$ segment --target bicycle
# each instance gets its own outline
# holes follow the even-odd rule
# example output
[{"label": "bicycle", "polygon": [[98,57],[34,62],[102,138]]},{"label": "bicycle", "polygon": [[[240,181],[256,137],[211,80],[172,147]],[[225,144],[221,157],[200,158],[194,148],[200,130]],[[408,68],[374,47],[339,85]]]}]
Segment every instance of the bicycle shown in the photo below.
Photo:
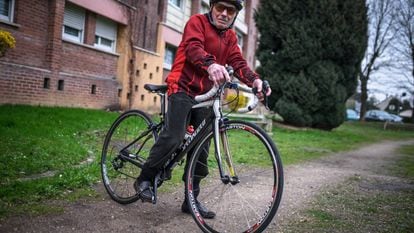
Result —
[{"label": "bicycle", "polygon": [[[275,215],[281,200],[283,188],[283,169],[279,153],[272,139],[259,127],[252,123],[239,120],[230,120],[226,118],[222,111],[223,102],[221,97],[226,89],[236,89],[238,95],[240,90],[251,93],[255,90],[241,86],[234,82],[230,82],[214,88],[205,94],[195,98],[199,103],[192,108],[208,107],[213,110],[192,133],[187,135],[179,147],[169,158],[154,180],[152,189],[154,196],[151,203],[156,204],[157,198],[157,190],[164,181],[171,179],[172,170],[184,160],[186,153],[193,147],[194,151],[189,162],[185,177],[185,193],[191,213],[199,228],[204,232],[262,232],[270,223]],[[139,174],[152,146],[164,124],[165,112],[165,97],[167,89],[167,85],[158,85],[146,84],[145,89],[160,96],[161,102],[160,120],[156,124],[145,112],[138,110],[126,111],[117,118],[110,128],[105,138],[102,152],[101,167],[103,182],[108,193],[113,200],[122,204],[128,204],[138,200],[139,196],[133,187],[133,183]],[[200,215],[196,204],[192,185],[195,178],[195,166],[209,166],[209,175],[199,184],[202,188],[197,200],[216,212],[216,217],[212,219],[205,219]],[[213,150],[209,151],[208,164],[200,164],[198,157],[204,144],[212,141]],[[259,102],[256,97],[251,105],[238,111],[243,112],[249,111],[256,107]]]}]

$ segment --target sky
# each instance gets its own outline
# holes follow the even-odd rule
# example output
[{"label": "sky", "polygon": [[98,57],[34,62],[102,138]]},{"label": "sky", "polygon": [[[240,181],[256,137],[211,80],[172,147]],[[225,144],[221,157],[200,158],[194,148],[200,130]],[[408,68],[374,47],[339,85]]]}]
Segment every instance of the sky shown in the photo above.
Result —
[{"label": "sky", "polygon": [[[369,97],[374,96],[378,101],[382,101],[389,96],[393,96],[401,99],[402,100],[409,100],[413,98],[405,89],[398,87],[401,85],[410,86],[410,83],[408,82],[406,77],[397,71],[387,70],[380,70],[373,74],[368,83]],[[407,93],[405,97],[403,97],[403,93]],[[411,90],[413,90],[414,86],[411,86]]]},{"label": "sky", "polygon": [[[407,58],[402,55],[401,51],[407,51],[404,47],[406,43],[400,40],[405,40],[405,37],[394,37],[396,30],[385,30],[389,25],[392,16],[387,14],[382,20],[379,20],[379,16],[372,12],[378,12],[380,8],[374,8],[374,6],[379,7],[379,2],[372,2],[372,0],[367,0],[367,4],[370,6],[369,23],[369,30],[368,53],[370,57],[373,52],[372,49],[374,42],[373,38],[375,38],[378,31],[379,33],[379,40],[386,38],[385,41],[391,38],[395,39],[386,47],[385,51],[379,52],[382,53],[380,57],[376,59],[374,67],[379,65],[377,64],[387,64],[387,69],[383,66],[371,73],[368,83],[368,93],[369,97],[373,96],[380,101],[384,100],[389,96],[394,96],[402,99],[402,93],[406,93],[406,98],[412,98],[411,94],[414,94],[414,81],[411,75],[411,71],[410,70],[413,65]],[[377,31],[375,24],[382,21],[382,30]],[[400,87],[402,86],[406,86],[410,87],[410,91]],[[390,3],[397,3],[394,1],[390,1]],[[392,28],[401,31],[399,28]]]}]

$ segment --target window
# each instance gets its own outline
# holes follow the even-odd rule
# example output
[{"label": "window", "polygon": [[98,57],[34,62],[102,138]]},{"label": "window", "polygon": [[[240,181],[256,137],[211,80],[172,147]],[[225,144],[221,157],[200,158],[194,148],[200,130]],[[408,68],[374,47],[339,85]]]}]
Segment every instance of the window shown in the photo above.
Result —
[{"label": "window", "polygon": [[167,69],[171,70],[173,62],[174,62],[175,57],[177,48],[171,45],[167,44],[166,45],[165,50],[164,61],[164,65],[163,65],[165,69]]},{"label": "window", "polygon": [[60,91],[63,91],[64,89],[64,80],[58,80],[58,85],[57,89]]},{"label": "window", "polygon": [[243,51],[243,45],[244,41],[243,40],[244,36],[241,31],[236,30],[237,39],[238,41],[238,45],[241,51]]},{"label": "window", "polygon": [[45,89],[49,89],[50,87],[50,78],[44,78],[43,87]]},{"label": "window", "polygon": [[62,38],[67,39],[75,42],[82,43],[83,41],[84,24],[85,20],[85,10],[72,4],[67,3],[65,7],[64,14],[63,32]]},{"label": "window", "polygon": [[182,2],[184,1],[180,0],[169,0],[168,2],[173,5],[179,8],[182,8]]},{"label": "window", "polygon": [[202,1],[202,4],[200,13],[204,14],[209,12],[210,11],[210,7],[208,3],[204,1]]},{"label": "window", "polygon": [[113,21],[103,17],[99,16],[98,15],[96,22],[95,43],[95,47],[97,47],[108,51],[115,52],[116,43],[117,31],[117,24]]},{"label": "window", "polygon": [[0,19],[12,22],[13,21],[14,5],[14,0],[0,0]]},{"label": "window", "polygon": [[93,84],[91,87],[91,94],[96,94],[96,85]]}]

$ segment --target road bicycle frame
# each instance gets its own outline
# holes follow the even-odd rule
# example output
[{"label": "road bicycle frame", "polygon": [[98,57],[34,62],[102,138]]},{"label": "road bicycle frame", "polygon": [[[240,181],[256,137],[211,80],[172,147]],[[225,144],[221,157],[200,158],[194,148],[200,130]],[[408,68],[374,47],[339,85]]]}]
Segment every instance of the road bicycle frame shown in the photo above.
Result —
[{"label": "road bicycle frame", "polygon": [[[228,149],[227,136],[225,131],[220,131],[220,127],[224,124],[227,118],[223,117],[222,110],[222,103],[221,96],[226,88],[240,89],[247,92],[251,92],[251,89],[243,88],[235,83],[227,83],[219,87],[215,87],[207,93],[201,96],[197,96],[196,99],[199,103],[193,106],[192,108],[211,108],[211,113],[206,117],[189,137],[185,139],[175,152],[171,154],[169,158],[165,163],[161,171],[155,177],[153,190],[156,198],[151,202],[156,203],[157,189],[162,183],[164,181],[171,179],[172,170],[183,160],[184,156],[206,136],[209,132],[213,131],[215,157],[218,162],[218,166],[222,182],[226,184],[229,183],[235,184],[239,182],[232,160],[231,155]],[[151,125],[147,130],[126,146],[120,150],[120,158],[132,163],[142,169],[146,159],[139,157],[139,152],[149,138],[151,134],[155,133],[157,135],[164,125],[165,113],[165,92],[161,91],[152,91],[161,96],[161,104],[160,123]],[[138,153],[130,153],[128,148],[133,145],[146,136],[147,138],[138,150]],[[223,162],[224,160],[230,175],[225,175],[223,167]],[[249,111],[257,105],[257,100],[252,104],[255,106],[250,106],[243,111]],[[220,139],[222,143],[224,153],[222,153],[220,146]]]},{"label": "road bicycle frame", "polygon": [[[205,136],[213,129],[214,134],[214,144],[215,156],[218,161],[220,176],[223,182],[228,183],[228,182],[237,183],[238,179],[233,168],[230,154],[226,146],[227,139],[225,133],[226,132],[220,132],[220,127],[227,119],[223,117],[221,109],[222,108],[221,95],[225,87],[223,85],[212,100],[202,102],[193,106],[193,109],[198,108],[212,108],[212,113],[205,118],[195,130],[179,147],[170,157],[166,162],[161,172],[155,177],[154,184],[159,184],[165,180],[171,179],[171,172],[183,159],[186,154]],[[222,139],[226,156],[225,160],[231,172],[231,177],[224,175],[222,164],[222,154],[220,148],[220,138]],[[158,185],[154,185],[154,194],[156,195]],[[156,204],[156,200],[152,202]]]}]

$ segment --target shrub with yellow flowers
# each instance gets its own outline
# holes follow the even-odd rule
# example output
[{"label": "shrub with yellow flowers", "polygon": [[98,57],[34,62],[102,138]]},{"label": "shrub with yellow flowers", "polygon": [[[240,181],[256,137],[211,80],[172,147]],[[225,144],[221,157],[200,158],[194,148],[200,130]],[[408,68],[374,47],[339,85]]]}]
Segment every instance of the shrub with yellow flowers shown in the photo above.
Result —
[{"label": "shrub with yellow flowers", "polygon": [[7,50],[11,48],[14,48],[16,43],[15,38],[10,34],[12,33],[2,30],[0,30],[0,57],[4,56]]}]

